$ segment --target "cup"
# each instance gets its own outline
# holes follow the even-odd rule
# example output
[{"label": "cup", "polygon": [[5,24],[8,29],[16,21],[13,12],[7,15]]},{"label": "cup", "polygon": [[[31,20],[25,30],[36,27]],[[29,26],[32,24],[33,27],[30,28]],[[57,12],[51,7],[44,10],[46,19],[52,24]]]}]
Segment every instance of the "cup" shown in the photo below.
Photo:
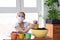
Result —
[{"label": "cup", "polygon": [[24,40],[24,34],[22,33],[18,33],[18,39],[20,40]]},{"label": "cup", "polygon": [[30,33],[26,33],[25,35],[25,39],[28,40],[32,39],[31,38],[31,34]]},{"label": "cup", "polygon": [[11,40],[16,40],[17,38],[17,33],[16,32],[12,32],[11,35]]}]

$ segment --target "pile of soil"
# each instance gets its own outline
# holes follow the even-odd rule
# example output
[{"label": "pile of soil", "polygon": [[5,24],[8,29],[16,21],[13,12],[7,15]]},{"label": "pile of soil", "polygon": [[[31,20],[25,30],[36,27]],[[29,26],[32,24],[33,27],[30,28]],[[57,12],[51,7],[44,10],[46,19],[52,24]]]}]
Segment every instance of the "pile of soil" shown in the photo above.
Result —
[{"label": "pile of soil", "polygon": [[33,29],[36,30],[48,30],[45,28],[39,28],[37,29]]}]

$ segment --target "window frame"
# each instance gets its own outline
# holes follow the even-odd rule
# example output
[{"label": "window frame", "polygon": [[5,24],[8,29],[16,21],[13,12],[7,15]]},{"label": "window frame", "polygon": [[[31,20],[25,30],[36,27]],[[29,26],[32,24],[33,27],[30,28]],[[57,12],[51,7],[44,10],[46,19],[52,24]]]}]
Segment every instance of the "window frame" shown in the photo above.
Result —
[{"label": "window frame", "polygon": [[37,0],[37,7],[24,7],[24,0],[21,0],[21,10],[28,13],[37,13],[42,10],[39,9],[41,9],[41,5],[38,4],[41,4],[41,0]]},{"label": "window frame", "polygon": [[37,0],[37,7],[24,7],[24,0],[16,0],[16,7],[0,7],[0,13],[17,13],[17,12],[22,10],[23,11],[29,13],[37,13],[41,11],[40,8],[41,10],[41,5],[38,4],[41,4],[41,0]]},{"label": "window frame", "polygon": [[0,7],[0,13],[16,13],[20,8],[20,6],[19,1],[21,0],[16,0],[16,7]]}]

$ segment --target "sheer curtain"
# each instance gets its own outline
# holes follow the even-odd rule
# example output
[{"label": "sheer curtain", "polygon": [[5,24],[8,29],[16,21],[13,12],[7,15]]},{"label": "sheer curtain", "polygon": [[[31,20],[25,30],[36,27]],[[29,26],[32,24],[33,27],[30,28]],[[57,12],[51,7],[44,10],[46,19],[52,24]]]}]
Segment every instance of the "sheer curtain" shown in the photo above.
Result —
[{"label": "sheer curtain", "polygon": [[16,22],[16,13],[0,13],[0,40],[6,38],[10,36],[10,34],[14,29],[14,25]]}]

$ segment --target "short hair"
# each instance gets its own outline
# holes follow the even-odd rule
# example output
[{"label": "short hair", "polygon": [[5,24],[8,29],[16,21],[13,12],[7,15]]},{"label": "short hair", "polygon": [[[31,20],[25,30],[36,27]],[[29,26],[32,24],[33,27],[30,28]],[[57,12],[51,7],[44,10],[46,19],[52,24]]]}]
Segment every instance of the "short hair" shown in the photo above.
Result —
[{"label": "short hair", "polygon": [[21,13],[25,16],[25,13],[23,12],[18,12]]}]

